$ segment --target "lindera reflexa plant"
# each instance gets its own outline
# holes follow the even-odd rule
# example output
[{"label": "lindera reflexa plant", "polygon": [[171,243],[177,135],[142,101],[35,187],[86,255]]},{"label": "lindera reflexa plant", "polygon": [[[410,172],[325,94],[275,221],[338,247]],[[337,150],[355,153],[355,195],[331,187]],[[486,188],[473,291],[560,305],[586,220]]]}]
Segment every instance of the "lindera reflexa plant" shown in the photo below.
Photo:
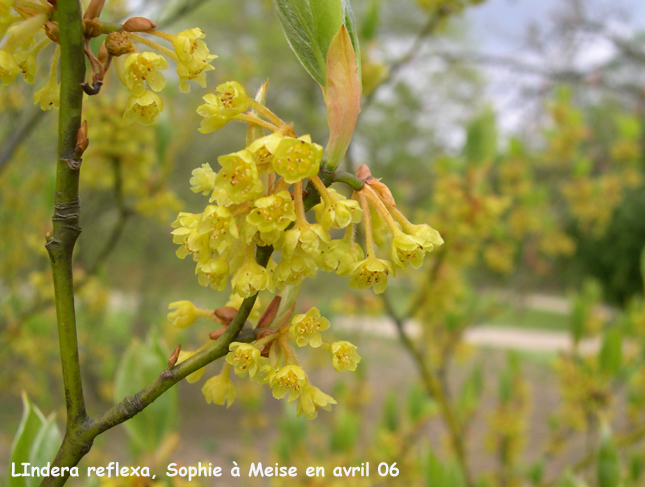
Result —
[{"label": "lindera reflexa plant", "polygon": [[[60,107],[58,156],[53,226],[46,243],[52,267],[67,417],[64,437],[52,467],[74,467],[91,448],[94,437],[136,415],[182,379],[198,380],[205,365],[225,356],[223,373],[208,380],[202,388],[208,402],[232,404],[235,393],[228,375],[232,367],[238,376],[269,384],[275,397],[298,402],[298,414],[314,419],[319,408],[329,409],[336,401],[310,383],[292,347],[310,346],[327,350],[336,371],[355,370],[360,358],[354,345],[345,341],[326,343],[321,335],[331,324],[315,309],[293,316],[301,281],[323,270],[349,277],[349,286],[383,292],[397,267],[421,267],[425,253],[444,242],[429,225],[413,225],[398,209],[386,184],[373,177],[365,165],[355,175],[337,170],[352,138],[361,104],[360,57],[351,9],[346,0],[276,0],[274,4],[291,47],[323,91],[330,135],[325,150],[306,135],[297,136],[294,126],[283,121],[265,105],[267,83],[251,99],[239,83],[232,81],[220,85],[197,110],[203,118],[200,132],[210,133],[235,120],[248,124],[246,146],[237,152],[219,157],[220,170],[216,174],[207,163],[193,172],[192,191],[211,194],[209,204],[201,214],[180,213],[173,227],[179,257],[193,256],[199,283],[222,292],[230,282],[234,294],[229,306],[212,311],[199,309],[187,300],[171,304],[169,318],[178,327],[190,326],[198,317],[210,317],[222,325],[197,352],[182,352],[178,346],[168,360],[168,365],[150,385],[99,415],[89,416],[85,408],[77,341],[72,264],[75,243],[80,233],[79,175],[91,128],[82,119],[83,95],[99,95],[106,73],[112,65],[130,94],[123,117],[130,123],[150,124],[164,106],[158,94],[166,84],[161,71],[168,68],[167,58],[175,63],[181,92],[189,91],[189,80],[205,86],[205,75],[214,59],[203,40],[204,34],[198,27],[176,34],[161,32],[154,21],[137,16],[117,25],[100,21],[104,0],[91,0],[84,12],[79,0],[0,0],[0,32],[4,36],[0,50],[0,75],[5,86],[22,73],[27,83],[36,81],[37,55],[51,43],[55,44],[50,73],[44,86],[33,98],[44,110]],[[276,295],[254,326],[246,326],[261,290]],[[374,242],[392,236],[390,260],[378,258]],[[69,474],[44,478],[41,486],[63,486]],[[356,224],[364,222],[365,250],[354,240]],[[329,186],[341,182],[354,191],[350,199]],[[91,51],[90,39],[105,36],[96,55]],[[336,229],[345,229],[342,239],[331,238]],[[308,222],[307,213],[312,209],[317,223]],[[173,47],[167,47],[151,39],[157,38]],[[138,45],[155,51],[139,52]],[[87,77],[86,57],[92,73]]]}]

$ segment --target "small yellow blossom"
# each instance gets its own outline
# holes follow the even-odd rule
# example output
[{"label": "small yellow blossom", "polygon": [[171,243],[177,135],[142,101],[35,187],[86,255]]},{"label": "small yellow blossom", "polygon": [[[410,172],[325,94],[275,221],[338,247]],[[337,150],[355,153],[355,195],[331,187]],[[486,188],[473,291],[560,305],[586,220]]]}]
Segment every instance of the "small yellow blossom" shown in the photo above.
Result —
[{"label": "small yellow blossom", "polygon": [[277,147],[284,136],[277,132],[258,139],[251,143],[247,148],[252,155],[259,172],[264,173],[273,171],[272,163]]},{"label": "small yellow blossom", "polygon": [[272,388],[273,395],[276,399],[280,399],[288,395],[288,402],[292,402],[298,398],[302,392],[308,381],[304,372],[300,366],[296,365],[286,365],[278,370],[270,379],[269,383]]},{"label": "small yellow blossom", "polygon": [[430,252],[436,247],[440,246],[445,242],[438,231],[426,224],[420,224],[418,225],[412,225],[408,228],[406,228],[406,232],[417,238],[423,248],[426,252]]},{"label": "small yellow blossom", "polygon": [[245,201],[254,199],[262,195],[263,187],[262,183],[259,178],[258,172],[251,155],[246,149],[238,152],[218,157],[218,161],[222,168],[216,176],[215,184],[227,198],[218,196],[217,202],[224,207],[227,199],[236,204],[241,203]]},{"label": "small yellow blossom", "polygon": [[126,110],[124,114],[124,119],[129,123],[137,122],[145,125],[149,125],[153,123],[155,118],[163,110],[163,103],[161,99],[156,93],[146,90],[141,96],[132,95],[128,98]]},{"label": "small yellow blossom", "polygon": [[200,28],[192,28],[184,31],[174,36],[172,42],[173,47],[178,57],[177,72],[180,79],[179,86],[181,92],[185,93],[190,91],[189,80],[193,80],[203,87],[206,87],[205,76],[205,72],[214,69],[209,63],[218,56],[211,55],[205,42],[201,40],[206,36]]},{"label": "small yellow blossom", "polygon": [[50,77],[49,81],[39,90],[33,95],[34,104],[39,104],[41,109],[45,111],[55,108],[59,108],[60,100],[60,84],[57,82],[55,77]]},{"label": "small yellow blossom", "polygon": [[296,286],[301,283],[304,278],[308,277],[312,278],[316,276],[317,268],[315,261],[305,254],[297,250],[291,257],[283,257],[276,267],[273,271],[273,281],[275,286],[280,289],[287,285],[292,286]]},{"label": "small yellow blossom", "polygon": [[425,252],[425,250],[421,239],[405,234],[401,232],[397,232],[392,241],[391,246],[391,256],[394,264],[400,267],[405,267],[406,263],[408,263],[415,269],[420,268],[423,263]]},{"label": "small yellow blossom", "polygon": [[309,309],[306,314],[299,314],[293,317],[289,331],[294,337],[297,345],[301,347],[308,344],[314,348],[318,348],[322,343],[322,337],[320,332],[327,330],[330,326],[329,320],[321,316],[319,311],[316,307]]},{"label": "small yellow blossom", "polygon": [[139,96],[143,95],[146,90],[146,83],[155,92],[159,92],[164,88],[166,81],[164,76],[160,71],[168,69],[168,65],[164,57],[152,52],[130,53],[125,60],[123,67],[122,80],[132,95]]},{"label": "small yellow blossom", "polygon": [[200,285],[205,287],[210,285],[211,288],[222,292],[226,287],[229,273],[229,263],[225,260],[221,258],[210,258],[204,263],[199,263],[196,267],[196,272]]},{"label": "small yellow blossom", "polygon": [[192,176],[190,180],[191,190],[195,193],[201,193],[204,195],[208,194],[214,191],[215,187],[215,179],[216,175],[209,164],[205,163],[199,168],[194,169],[192,172]]},{"label": "small yellow blossom", "polygon": [[337,402],[330,396],[324,393],[319,389],[307,382],[299,398],[297,406],[297,417],[299,417],[303,414],[310,420],[317,418],[319,407],[330,412],[332,404],[337,404]]},{"label": "small yellow blossom", "polygon": [[369,256],[361,262],[355,264],[349,283],[350,287],[357,289],[365,289],[372,286],[375,293],[380,294],[386,290],[388,275],[394,276],[395,271],[390,262]]},{"label": "small yellow blossom", "polygon": [[324,253],[323,258],[323,263],[324,269],[328,272],[334,272],[341,276],[350,276],[357,262],[364,259],[364,253],[360,245],[355,242],[343,239],[341,240],[334,240],[329,243],[327,248]]},{"label": "small yellow blossom", "polygon": [[223,405],[227,402],[227,408],[233,404],[236,394],[234,385],[229,376],[230,365],[226,364],[222,373],[207,380],[202,387],[202,393],[204,394],[206,401],[210,404],[211,402],[218,405]]},{"label": "small yellow blossom", "polygon": [[[262,234],[276,231],[281,232],[287,228],[296,218],[294,204],[288,191],[285,190],[273,195],[259,198],[254,202],[254,209],[246,216],[246,221],[259,230]],[[271,244],[275,243],[275,240],[267,243]]]},{"label": "small yellow blossom", "polygon": [[185,300],[170,303],[168,307],[169,310],[173,309],[175,310],[167,314],[167,318],[172,324],[174,327],[181,328],[186,328],[193,325],[197,318],[202,317],[207,317],[211,315],[213,311],[197,308],[192,302]]},{"label": "small yellow blossom", "polygon": [[254,346],[249,344],[237,342],[232,342],[229,347],[229,352],[225,358],[226,362],[233,366],[235,374],[239,377],[244,377],[248,374],[250,377],[254,377],[258,371],[259,367],[262,365],[261,360],[262,359],[260,350]]},{"label": "small yellow blossom", "polygon": [[203,212],[198,226],[196,230],[198,235],[208,234],[209,238],[209,246],[211,250],[220,254],[231,246],[232,239],[239,237],[237,226],[230,211],[226,208],[213,205],[208,205]]},{"label": "small yellow blossom", "polygon": [[309,255],[315,260],[319,259],[321,253],[326,247],[330,239],[328,232],[319,224],[312,224],[306,222],[299,223],[293,228],[285,232],[280,248],[284,256],[289,257],[293,254],[296,248],[300,248],[305,253]]},{"label": "small yellow blossom", "polygon": [[358,201],[347,199],[342,195],[329,187],[327,191],[331,197],[329,202],[324,200],[313,208],[317,220],[325,229],[344,228],[353,223],[355,224],[360,222],[362,218],[362,211]]},{"label": "small yellow blossom", "polygon": [[[203,367],[192,373],[186,377],[187,382],[192,383],[198,382],[201,378],[205,372],[205,368]],[[191,351],[180,351],[177,362],[179,364],[184,361],[193,356],[197,352]]]},{"label": "small yellow blossom", "polygon": [[319,145],[311,142],[311,138],[308,134],[297,139],[286,137],[282,138],[276,149],[273,161],[273,167],[276,173],[283,177],[286,182],[292,184],[302,180],[304,178],[312,177],[318,174],[323,153],[323,148]]},{"label": "small yellow blossom", "polygon": [[233,291],[245,299],[261,291],[269,288],[271,284],[271,280],[267,269],[258,264],[253,258],[248,258],[245,262],[237,271],[233,276],[231,280],[231,286]]},{"label": "small yellow blossom", "polygon": [[239,83],[232,81],[220,85],[216,88],[217,94],[207,94],[203,98],[206,103],[198,107],[197,112],[203,118],[199,131],[203,133],[209,133],[217,130],[223,127],[235,116],[245,111],[250,107],[251,101],[244,89]]},{"label": "small yellow blossom", "polygon": [[357,347],[348,341],[339,341],[331,343],[330,352],[333,366],[336,371],[340,372],[351,371],[355,371],[359,362],[361,361],[361,357],[356,352]]}]

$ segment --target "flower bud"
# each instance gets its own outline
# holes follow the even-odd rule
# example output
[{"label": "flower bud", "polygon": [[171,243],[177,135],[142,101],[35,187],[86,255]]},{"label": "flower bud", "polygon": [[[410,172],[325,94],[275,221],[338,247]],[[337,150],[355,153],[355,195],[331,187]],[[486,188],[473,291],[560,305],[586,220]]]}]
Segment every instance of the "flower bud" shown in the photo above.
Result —
[{"label": "flower bud", "polygon": [[95,19],[99,17],[105,4],[105,0],[91,0],[82,18],[85,20]]},{"label": "flower bud", "polygon": [[238,311],[235,307],[226,306],[225,307],[221,307],[215,310],[214,317],[215,315],[215,320],[224,325],[227,325],[231,323],[235,317]]},{"label": "flower bud", "polygon": [[102,22],[97,18],[89,18],[91,19],[83,18],[83,31],[86,38],[94,38],[100,36],[102,33]]},{"label": "flower bud", "polygon": [[47,21],[44,26],[45,32],[48,38],[54,42],[59,44],[59,26],[57,22]]},{"label": "flower bud", "polygon": [[97,57],[99,61],[101,64],[105,64],[108,60],[109,56],[109,54],[106,47],[105,42],[102,42],[100,47],[99,50]]},{"label": "flower bud", "polygon": [[112,32],[106,36],[105,43],[106,48],[108,53],[113,56],[119,56],[133,52],[136,50],[134,44],[124,34],[117,32]]},{"label": "flower bud", "polygon": [[157,28],[157,24],[149,19],[142,17],[132,17],[125,22],[122,27],[122,31],[129,32],[145,32]]},{"label": "flower bud", "polygon": [[192,326],[198,317],[203,316],[203,311],[196,307],[192,302],[186,300],[174,302],[169,304],[168,309],[175,309],[167,315],[168,320],[172,322],[172,325],[178,328],[186,328]]}]

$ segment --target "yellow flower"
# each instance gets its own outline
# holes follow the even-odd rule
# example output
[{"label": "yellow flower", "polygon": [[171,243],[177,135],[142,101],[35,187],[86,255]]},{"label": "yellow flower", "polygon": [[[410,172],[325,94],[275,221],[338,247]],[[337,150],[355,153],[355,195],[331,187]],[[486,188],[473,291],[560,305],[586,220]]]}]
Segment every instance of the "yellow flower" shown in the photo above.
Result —
[{"label": "yellow flower", "polygon": [[299,397],[307,383],[307,379],[305,374],[301,367],[297,365],[286,365],[278,370],[275,374],[271,376],[269,383],[272,388],[273,395],[276,399],[280,399],[288,395],[288,402],[292,402]]},{"label": "yellow flower", "polygon": [[289,331],[294,337],[297,345],[301,347],[308,344],[314,348],[318,348],[322,343],[322,338],[320,332],[327,330],[330,326],[329,320],[321,316],[319,311],[316,307],[309,309],[306,314],[299,314],[293,317]]},{"label": "yellow flower", "polygon": [[4,87],[10,84],[22,71],[16,60],[11,53],[4,50],[0,48],[0,80],[2,80],[2,86]]},{"label": "yellow flower", "polygon": [[433,250],[435,246],[440,246],[445,242],[438,231],[426,224],[420,224],[418,225],[411,225],[405,229],[407,234],[408,233],[416,238],[422,246],[425,251],[429,252]]},{"label": "yellow flower", "polygon": [[272,165],[275,152],[281,140],[284,136],[277,132],[270,135],[257,139],[248,146],[247,149],[252,155],[259,172],[262,173],[271,172],[273,169]]},{"label": "yellow flower", "polygon": [[357,347],[348,341],[338,341],[332,343],[330,347],[330,352],[334,369],[339,372],[351,371],[355,371],[359,362],[361,361],[361,357],[356,352]]},{"label": "yellow flower", "polygon": [[323,153],[323,148],[319,145],[311,142],[311,138],[308,134],[297,139],[286,137],[282,138],[276,149],[273,161],[273,167],[276,173],[283,177],[286,182],[292,184],[302,180],[304,178],[312,177],[318,174]]},{"label": "yellow flower", "polygon": [[149,125],[153,123],[155,118],[163,110],[163,103],[161,99],[156,93],[146,90],[141,96],[132,95],[128,98],[126,110],[124,114],[124,119],[129,123],[137,122],[145,125]]},{"label": "yellow flower", "polygon": [[34,93],[33,97],[34,101],[34,104],[39,104],[41,109],[45,111],[55,108],[59,108],[60,100],[60,86],[55,77],[50,77],[49,81],[41,89]]},{"label": "yellow flower", "polygon": [[270,287],[271,280],[267,269],[258,264],[253,258],[248,258],[232,277],[231,284],[232,290],[244,299]]},{"label": "yellow flower", "polygon": [[[294,203],[289,192],[285,190],[273,195],[260,198],[254,202],[254,209],[246,216],[246,221],[255,227],[263,234],[278,231],[277,235],[288,227],[290,223],[296,220]],[[271,241],[266,241],[267,244],[274,244],[275,240]]]},{"label": "yellow flower", "polygon": [[26,83],[30,84],[34,83],[37,70],[37,65],[36,54],[33,52],[19,52],[14,55],[15,62],[17,62],[24,77]]},{"label": "yellow flower", "polygon": [[309,419],[311,420],[316,418],[318,414],[317,410],[321,408],[327,411],[331,411],[331,404],[338,404],[332,397],[324,393],[319,389],[307,382],[299,398],[297,406],[297,417],[299,417],[303,414]]},{"label": "yellow flower", "polygon": [[356,263],[360,260],[364,260],[364,253],[360,245],[355,242],[343,239],[341,240],[334,240],[329,243],[323,255],[323,261],[324,269],[328,272],[334,272],[341,276],[349,276],[352,272]]},{"label": "yellow flower", "polygon": [[192,302],[185,300],[169,303],[168,310],[173,309],[175,310],[167,314],[167,318],[172,324],[174,327],[181,328],[186,328],[193,325],[197,318],[202,317],[210,317],[214,313],[210,310],[198,309]]},{"label": "yellow flower", "polygon": [[405,234],[402,232],[397,232],[392,241],[391,246],[391,256],[394,264],[400,267],[405,267],[406,263],[409,263],[415,270],[422,266],[425,254],[425,250],[422,244],[422,240],[412,236]]},{"label": "yellow flower", "polygon": [[203,133],[209,133],[219,129],[226,125],[232,118],[248,109],[251,103],[250,99],[241,85],[235,81],[231,81],[220,85],[216,88],[217,94],[208,94],[203,97],[206,104],[200,105],[197,110],[198,114],[205,118],[200,125],[199,131]]},{"label": "yellow flower", "polygon": [[392,274],[394,277],[395,272],[393,267],[390,262],[376,258],[369,255],[364,261],[355,264],[349,283],[350,287],[357,289],[365,289],[372,286],[375,293],[380,294],[386,290],[388,274]]},{"label": "yellow flower", "polygon": [[303,223],[297,223],[295,227],[285,232],[284,237],[280,245],[283,256],[290,257],[294,252],[298,248],[315,260],[319,259],[322,251],[326,248],[327,244],[330,240],[330,237],[326,230],[319,224],[311,224],[307,222]]},{"label": "yellow flower", "polygon": [[206,401],[210,404],[211,402],[218,405],[223,405],[227,402],[227,408],[233,404],[236,394],[234,385],[229,377],[230,365],[226,364],[222,373],[207,380],[202,387],[202,393],[204,394]]},{"label": "yellow flower", "polygon": [[259,178],[258,172],[251,155],[246,149],[238,152],[218,157],[218,161],[222,168],[217,175],[215,181],[216,187],[220,189],[221,193],[217,195],[218,204],[226,206],[227,199],[236,204],[249,200],[254,199],[262,195],[263,185]]},{"label": "yellow flower", "polygon": [[347,199],[342,195],[329,187],[327,190],[332,200],[328,202],[324,200],[313,208],[318,222],[326,229],[343,228],[347,227],[351,223],[359,223],[362,218],[362,211],[358,201]]},{"label": "yellow flower", "polygon": [[237,239],[239,236],[237,226],[231,213],[228,209],[218,206],[212,205],[208,205],[203,212],[198,226],[196,230],[198,235],[208,234],[209,238],[209,246],[211,250],[220,254],[231,246],[233,238]]},{"label": "yellow flower", "polygon": [[310,257],[297,250],[291,257],[283,257],[281,261],[277,265],[273,272],[273,282],[278,289],[282,289],[285,285],[294,286],[300,284],[305,277],[315,278],[317,271],[317,267],[315,262]]},{"label": "yellow flower", "polygon": [[164,57],[152,52],[144,52],[140,53],[130,53],[124,61],[122,77],[122,81],[131,93],[136,96],[140,96],[144,94],[146,90],[146,83],[155,92],[159,92],[164,88],[166,81],[163,75],[159,71],[168,69],[168,65]]},{"label": "yellow flower", "polygon": [[229,273],[229,265],[227,261],[221,258],[211,258],[204,263],[197,265],[195,273],[198,275],[199,284],[205,287],[210,285],[211,288],[222,292],[226,287]]},{"label": "yellow flower", "polygon": [[174,36],[172,42],[173,47],[178,58],[177,73],[180,78],[179,88],[182,93],[189,92],[191,88],[187,80],[192,80],[198,83],[201,87],[206,87],[205,78],[205,72],[214,69],[209,63],[218,56],[211,55],[205,42],[201,40],[206,36],[200,28],[192,28],[184,31]]},{"label": "yellow flower", "polygon": [[[186,379],[189,383],[194,383],[200,380],[203,375],[205,370],[204,366],[196,371],[187,376]],[[177,363],[178,364],[184,361],[193,356],[197,352],[191,351],[180,351]]]},{"label": "yellow flower", "polygon": [[192,172],[192,176],[190,180],[191,189],[195,194],[200,192],[204,195],[211,193],[215,188],[215,179],[216,175],[209,164],[205,163],[199,168],[194,169]]},{"label": "yellow flower", "polygon": [[248,374],[250,377],[254,377],[262,364],[261,359],[262,359],[260,350],[254,346],[249,344],[237,342],[232,342],[229,347],[229,352],[225,358],[226,362],[233,366],[235,374],[239,377],[244,377]]}]

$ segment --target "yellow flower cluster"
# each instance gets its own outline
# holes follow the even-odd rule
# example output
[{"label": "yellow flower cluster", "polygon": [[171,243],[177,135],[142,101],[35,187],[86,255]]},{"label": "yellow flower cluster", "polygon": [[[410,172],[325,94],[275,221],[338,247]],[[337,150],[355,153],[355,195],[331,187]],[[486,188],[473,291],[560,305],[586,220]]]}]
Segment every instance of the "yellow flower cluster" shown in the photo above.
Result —
[{"label": "yellow flower cluster", "polygon": [[[230,275],[233,292],[245,298],[265,290],[280,290],[287,286],[298,286],[305,277],[314,277],[319,269],[350,277],[350,286],[357,288],[372,287],[377,294],[383,292],[395,267],[420,267],[425,253],[444,243],[437,231],[426,225],[412,225],[395,206],[385,186],[370,176],[351,200],[324,184],[318,175],[323,157],[323,149],[307,135],[296,137],[290,125],[285,124],[262,104],[248,96],[240,84],[233,81],[218,86],[215,94],[204,96],[206,103],[197,109],[204,118],[200,131],[207,133],[219,129],[232,120],[239,120],[257,126],[271,129],[273,133],[250,141],[243,150],[217,158],[221,169],[216,173],[208,163],[193,171],[190,183],[194,192],[210,196],[210,205],[200,214],[180,213],[174,224],[173,241],[180,246],[176,254],[181,258],[192,255],[200,283],[221,290],[225,289]],[[391,235],[390,252],[392,262],[376,258],[371,220],[366,218],[367,256],[354,240],[354,226],[362,220],[365,209],[371,205],[386,223],[382,231],[378,229],[384,243]],[[317,222],[312,223],[307,220],[303,192],[305,178],[309,180],[308,192],[314,187],[321,199],[313,208]],[[255,247],[270,245],[281,252],[279,263],[272,259],[265,268],[255,263]],[[333,229],[346,229],[343,239],[331,239]]]},{"label": "yellow flower cluster", "polygon": [[[207,401],[222,405],[234,401],[235,389],[229,375],[232,368],[236,376],[271,386],[275,398],[298,402],[298,415],[316,418],[318,408],[330,409],[335,400],[311,384],[290,343],[328,350],[333,368],[339,372],[354,371],[361,359],[354,345],[346,341],[324,342],[322,333],[331,326],[315,307],[291,318],[301,282],[321,270],[349,277],[349,286],[360,289],[372,287],[375,293],[383,293],[396,267],[420,268],[426,253],[444,243],[439,233],[427,225],[414,225],[398,210],[388,187],[372,176],[366,166],[361,167],[356,176],[346,173],[339,179],[354,189],[351,199],[328,186],[339,173],[327,170],[323,163],[323,148],[306,135],[300,136],[262,103],[266,93],[266,84],[254,100],[238,82],[231,81],[218,86],[215,93],[207,95],[197,111],[204,118],[199,131],[209,134],[235,120],[249,124],[246,146],[239,151],[218,157],[219,172],[206,163],[194,170],[190,182],[192,191],[209,197],[209,203],[201,213],[180,212],[173,226],[173,242],[180,246],[176,253],[181,259],[191,256],[196,265],[195,272],[201,285],[223,291],[229,283],[235,297],[225,309],[237,309],[240,299],[250,298],[262,291],[277,292],[274,302],[268,306],[254,328],[255,341],[251,343],[232,342],[222,373],[208,380],[202,389]],[[170,304],[175,309],[167,316],[174,326],[182,328],[213,312],[198,309],[187,300]],[[366,252],[354,241],[355,226],[362,221],[365,227]],[[274,249],[265,267],[256,261],[256,249],[270,247]],[[391,261],[377,257],[375,245],[388,248]],[[336,230],[345,230],[342,239],[333,238]],[[314,223],[308,220],[306,212],[311,209],[315,217]],[[210,334],[212,339],[220,337],[222,330]],[[231,321],[219,321],[226,327]]]},{"label": "yellow flower cluster", "polygon": [[[328,350],[333,368],[338,372],[355,371],[361,358],[356,351],[356,346],[346,341],[327,343],[323,341],[321,333],[330,327],[329,321],[320,315],[319,309],[313,308],[306,313],[291,317],[291,311],[281,314],[276,306],[269,305],[255,327],[257,339],[252,343],[232,342],[222,372],[204,383],[202,391],[208,403],[231,406],[235,398],[235,387],[230,378],[231,369],[238,378],[247,378],[253,382],[270,386],[275,399],[287,398],[289,403],[298,400],[297,416],[304,414],[309,420],[317,417],[318,409],[330,410],[336,401],[311,383],[302,368],[290,341],[301,347],[307,345]],[[168,319],[176,327],[183,328],[193,325],[198,318],[211,318],[217,320],[218,312],[200,309],[189,301],[178,301],[169,305]],[[192,383],[198,381],[204,373],[204,367],[188,376],[187,380]],[[179,353],[178,363],[190,358],[198,352],[191,351]]]},{"label": "yellow flower cluster", "polygon": [[[213,68],[210,63],[216,56],[211,54],[203,39],[206,35],[197,27],[175,34],[158,31],[154,22],[141,17],[133,17],[124,22],[118,32],[113,31],[113,27],[106,28],[99,19],[104,2],[94,0],[89,3],[84,14],[84,34],[86,41],[107,33],[97,56],[86,50],[92,75],[92,85],[85,86],[94,94],[98,94],[108,68],[114,63],[119,78],[130,93],[123,116],[128,123],[137,122],[148,126],[163,109],[163,102],[158,94],[164,87],[167,81],[161,72],[168,69],[167,57],[175,62],[181,93],[190,91],[189,81],[193,81],[202,87],[206,86],[205,73]],[[37,55],[51,43],[58,43],[59,28],[55,15],[55,2],[40,2],[9,0],[0,0],[0,79],[3,88],[12,83],[21,73],[27,83],[34,83],[38,66]],[[59,47],[57,46],[53,57],[47,83],[34,93],[34,103],[39,105],[43,111],[59,107],[60,87],[58,80]],[[142,35],[143,33],[161,38],[171,44],[172,49],[163,46]],[[135,42],[157,51],[138,52]]]}]

